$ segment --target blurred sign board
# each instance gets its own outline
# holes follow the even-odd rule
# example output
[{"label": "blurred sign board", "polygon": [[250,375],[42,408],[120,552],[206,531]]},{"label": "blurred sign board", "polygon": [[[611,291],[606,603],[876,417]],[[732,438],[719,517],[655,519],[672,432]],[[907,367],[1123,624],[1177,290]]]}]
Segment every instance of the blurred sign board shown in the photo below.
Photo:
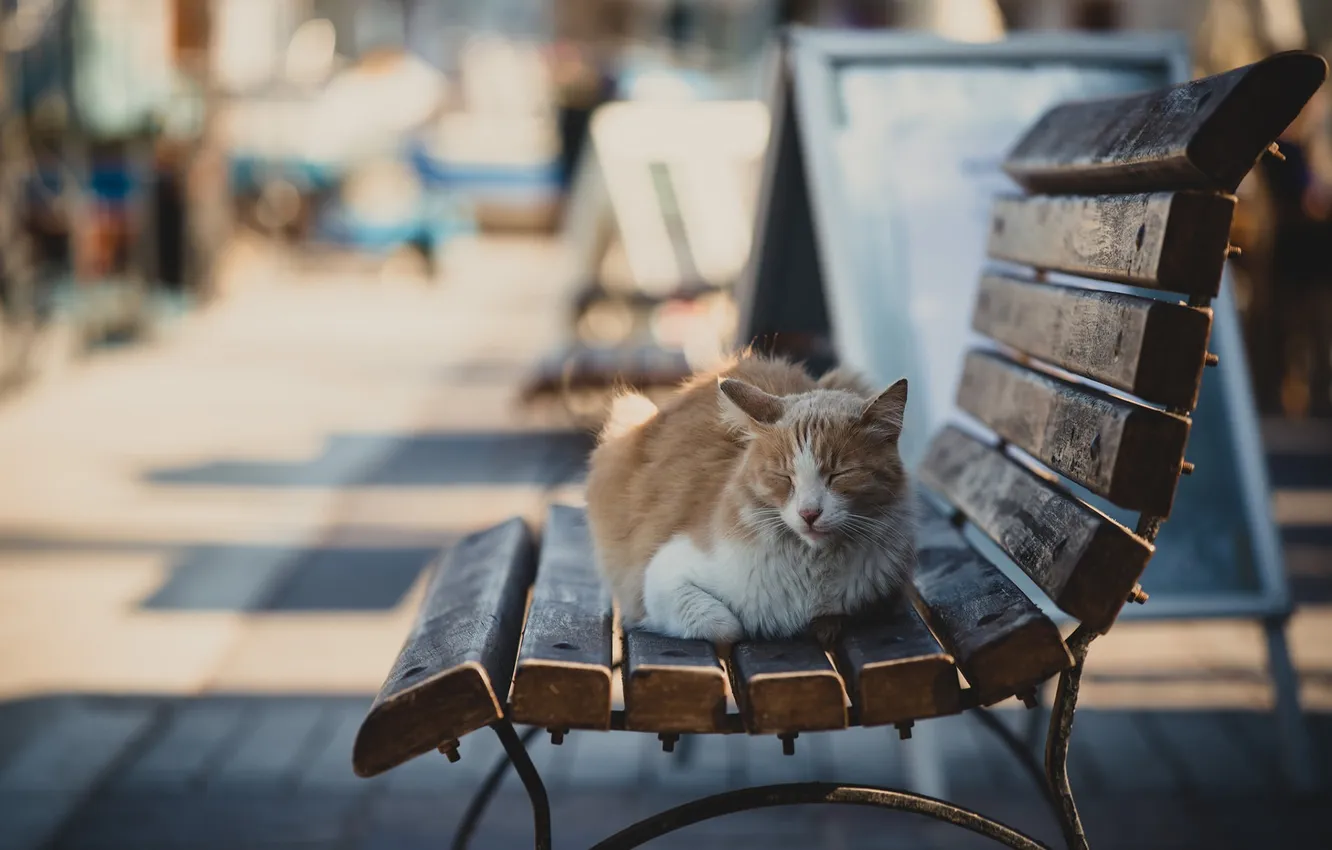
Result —
[{"label": "blurred sign board", "polygon": [[730,285],[743,270],[749,251],[758,173],[768,139],[767,107],[759,101],[631,102],[610,103],[596,110],[591,123],[589,149],[576,180],[568,231],[579,251],[589,279],[595,277],[607,234],[620,241],[635,285],[649,295],[666,296],[681,288]]},{"label": "blurred sign board", "polygon": [[[1165,86],[1189,78],[1184,40],[1156,35],[1119,36],[1031,35],[988,44],[961,44],[913,34],[818,33],[795,30],[774,80],[772,141],[766,158],[754,252],[739,289],[739,340],[817,361],[822,353],[863,370],[879,385],[907,375],[912,394],[902,452],[910,463],[919,459],[929,435],[952,414],[963,352],[973,343],[969,316],[982,270],[989,205],[994,194],[1015,188],[998,166],[1020,133],[1054,103]],[[1153,602],[1129,613],[1141,617],[1280,615],[1289,607],[1236,311],[1228,280],[1216,308],[1212,347],[1223,367],[1207,374],[1188,450],[1197,473],[1181,483],[1173,514],[1157,541],[1159,549],[1144,578]],[[1098,501],[1097,505],[1123,520],[1132,518]]]}]

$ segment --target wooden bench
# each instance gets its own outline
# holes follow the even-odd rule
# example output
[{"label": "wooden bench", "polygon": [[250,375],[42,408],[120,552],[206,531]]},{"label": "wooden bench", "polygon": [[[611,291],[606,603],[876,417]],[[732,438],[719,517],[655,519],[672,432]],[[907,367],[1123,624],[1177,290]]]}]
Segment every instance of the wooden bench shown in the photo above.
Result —
[{"label": "wooden bench", "polygon": [[[1090,641],[1111,628],[1126,601],[1147,601],[1138,584],[1183,472],[1192,411],[1209,356],[1210,300],[1219,293],[1236,185],[1324,80],[1326,63],[1301,52],[1162,91],[1112,100],[1062,105],[1047,113],[1020,140],[1003,167],[1030,195],[998,198],[993,207],[988,254],[1005,264],[984,275],[974,309],[973,327],[994,342],[966,357],[956,399],[970,419],[937,433],[920,468],[919,609],[903,603],[846,632],[832,656],[808,640],[740,643],[725,664],[711,645],[635,631],[617,637],[611,605],[594,572],[583,511],[554,506],[539,538],[519,519],[471,535],[441,558],[432,576],[415,625],[361,729],[353,751],[356,772],[369,777],[436,748],[456,759],[458,739],[489,725],[495,728],[533,800],[538,847],[550,847],[549,810],[542,785],[512,724],[552,730],[630,730],[660,735],[668,750],[681,734],[736,733],[779,736],[789,752],[801,732],[896,724],[905,738],[914,722],[989,706],[1014,696],[1030,701],[1037,686],[1059,676],[1046,747],[1045,780],[1068,846],[1087,847],[1064,767],[1081,671]],[[888,789],[805,783],[735,791],[691,803],[628,827],[597,847],[631,847],[683,825],[744,808],[815,801],[878,805],[928,814],[1024,849],[1042,844],[957,805]],[[989,538],[1051,601],[1080,623],[1066,640],[1040,607],[971,543],[977,534]],[[1078,495],[1084,491],[1140,515],[1135,528],[1122,525]],[[1133,294],[1096,288],[1095,280],[1176,295]],[[464,841],[485,802],[482,798],[462,825]],[[1046,279],[1057,272],[1079,277],[1075,282]]]}]

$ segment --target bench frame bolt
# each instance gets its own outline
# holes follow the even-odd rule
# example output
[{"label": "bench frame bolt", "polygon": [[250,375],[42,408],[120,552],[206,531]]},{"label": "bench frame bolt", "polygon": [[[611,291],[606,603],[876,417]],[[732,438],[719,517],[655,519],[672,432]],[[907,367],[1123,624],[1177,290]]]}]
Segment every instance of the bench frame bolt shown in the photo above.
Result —
[{"label": "bench frame bolt", "polygon": [[793,756],[795,752],[795,741],[799,733],[792,733],[786,733],[779,735],[782,744],[783,756]]},{"label": "bench frame bolt", "polygon": [[1149,598],[1149,594],[1139,585],[1135,584],[1128,596],[1128,601],[1138,604],[1145,604]]},{"label": "bench frame bolt", "polygon": [[562,728],[549,728],[548,731],[550,735],[552,745],[558,746],[563,744],[565,735],[569,730]]},{"label": "bench frame bolt", "polygon": [[439,744],[438,748],[439,752],[446,756],[450,763],[455,763],[459,761],[461,757],[458,751],[458,745],[459,743],[457,739],[449,739]]},{"label": "bench frame bolt", "polygon": [[1186,475],[1192,475],[1195,469],[1195,465],[1192,463],[1184,460],[1181,465],[1181,474]]},{"label": "bench frame bolt", "polygon": [[1016,695],[1018,699],[1022,702],[1025,708],[1029,710],[1035,709],[1039,706],[1039,702],[1035,689],[1029,689]]},{"label": "bench frame bolt", "polygon": [[679,741],[680,736],[676,733],[659,733],[658,737],[661,742],[663,752],[670,753],[674,752],[676,743]]},{"label": "bench frame bolt", "polygon": [[1278,143],[1274,141],[1266,148],[1265,153],[1280,161],[1286,161],[1286,156],[1280,149]]},{"label": "bench frame bolt", "polygon": [[1216,367],[1219,363],[1219,357],[1214,353],[1208,352],[1205,357],[1205,366],[1210,367]]},{"label": "bench frame bolt", "polygon": [[912,738],[912,728],[914,725],[914,721],[907,721],[895,724],[898,731],[900,740],[906,740]]}]

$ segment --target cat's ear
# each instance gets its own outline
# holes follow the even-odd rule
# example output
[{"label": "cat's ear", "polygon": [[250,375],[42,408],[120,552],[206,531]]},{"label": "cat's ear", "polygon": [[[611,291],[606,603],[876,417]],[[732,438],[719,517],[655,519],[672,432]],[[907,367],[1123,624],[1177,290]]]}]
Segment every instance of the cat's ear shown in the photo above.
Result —
[{"label": "cat's ear", "polygon": [[748,430],[754,423],[765,424],[772,424],[780,418],[784,409],[783,400],[779,397],[769,394],[750,384],[734,379],[727,378],[719,381],[719,398],[723,420],[737,429]]},{"label": "cat's ear", "polygon": [[904,378],[894,383],[866,405],[861,415],[862,423],[880,432],[891,442],[897,442],[902,430],[907,399],[908,381]]}]

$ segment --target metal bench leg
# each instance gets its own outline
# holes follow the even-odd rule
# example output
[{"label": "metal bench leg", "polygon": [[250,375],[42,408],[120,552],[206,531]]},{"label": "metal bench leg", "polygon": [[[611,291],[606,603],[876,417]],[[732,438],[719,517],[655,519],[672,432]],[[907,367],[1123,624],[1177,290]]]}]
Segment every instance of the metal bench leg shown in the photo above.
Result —
[{"label": "metal bench leg", "polygon": [[507,718],[491,724],[506,752],[490,770],[470,802],[456,831],[451,846],[452,850],[466,850],[481,818],[511,765],[516,770],[528,794],[533,811],[535,836],[534,843],[536,850],[550,850],[552,841],[549,803],[544,785],[526,750],[526,745],[542,730],[537,727],[529,728],[520,738]]},{"label": "metal bench leg", "polygon": [[1088,843],[1073,796],[1067,773],[1067,755],[1082,672],[1089,645],[1097,634],[1080,625],[1066,641],[1075,664],[1061,675],[1051,713],[1046,745],[1045,760],[1046,774],[1067,847],[1071,850],[1088,850]]},{"label": "metal bench leg", "polygon": [[1267,643],[1269,673],[1272,679],[1275,699],[1275,712],[1278,729],[1280,752],[1283,770],[1292,789],[1298,793],[1309,793],[1314,790],[1317,780],[1315,769],[1310,757],[1312,750],[1300,704],[1298,676],[1291,662],[1285,632],[1286,623],[1284,619],[1266,619],[1264,626]]}]

